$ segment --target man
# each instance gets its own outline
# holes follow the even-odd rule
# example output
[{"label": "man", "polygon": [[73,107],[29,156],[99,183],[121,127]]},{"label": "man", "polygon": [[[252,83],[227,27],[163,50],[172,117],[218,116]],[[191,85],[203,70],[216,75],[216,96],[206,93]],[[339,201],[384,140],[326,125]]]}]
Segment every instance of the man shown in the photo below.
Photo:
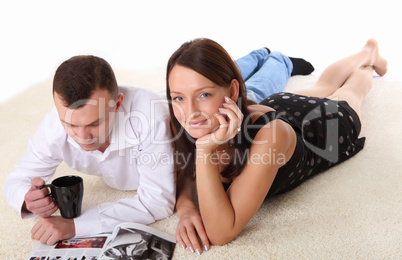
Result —
[{"label": "man", "polygon": [[[156,94],[142,89],[118,87],[112,68],[105,60],[92,56],[76,56],[61,64],[55,74],[53,84],[53,94],[55,106],[46,116],[29,143],[27,154],[18,164],[7,180],[4,186],[6,197],[11,206],[25,218],[37,215],[41,218],[32,230],[32,237],[44,243],[53,244],[60,240],[73,237],[112,231],[116,224],[126,221],[148,224],[172,215],[175,202],[175,176],[173,172],[173,159],[169,135],[169,120],[166,103]],[[47,194],[48,190],[38,188],[52,177],[57,167],[63,161],[71,168],[83,173],[100,176],[110,187],[122,190],[137,190],[137,195],[131,198],[125,198],[113,203],[106,203],[83,211],[81,215],[74,219],[67,219],[57,216],[51,216],[58,208]]]}]

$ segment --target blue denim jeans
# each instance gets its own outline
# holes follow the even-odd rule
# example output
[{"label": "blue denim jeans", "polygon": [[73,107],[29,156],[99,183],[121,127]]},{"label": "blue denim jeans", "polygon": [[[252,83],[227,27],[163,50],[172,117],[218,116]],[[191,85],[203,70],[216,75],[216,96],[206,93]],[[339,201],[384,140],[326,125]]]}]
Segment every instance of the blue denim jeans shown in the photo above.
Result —
[{"label": "blue denim jeans", "polygon": [[259,103],[272,94],[283,91],[291,75],[293,68],[293,64],[289,58],[279,52],[272,52],[269,54],[267,48],[262,48],[253,51],[247,55],[244,56],[236,61],[244,80],[247,88],[247,98],[256,102]]}]

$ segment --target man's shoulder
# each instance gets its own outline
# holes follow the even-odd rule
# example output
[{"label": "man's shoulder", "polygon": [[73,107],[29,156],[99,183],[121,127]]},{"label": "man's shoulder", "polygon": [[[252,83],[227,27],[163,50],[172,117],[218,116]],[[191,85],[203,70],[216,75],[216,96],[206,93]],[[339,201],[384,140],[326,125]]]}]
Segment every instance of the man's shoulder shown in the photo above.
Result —
[{"label": "man's shoulder", "polygon": [[61,124],[58,113],[55,107],[53,107],[45,116],[42,121],[37,131],[38,133],[39,131],[41,135],[45,135],[46,139],[54,139],[52,140],[63,138],[61,139],[66,139],[67,134],[65,130]]},{"label": "man's shoulder", "polygon": [[151,114],[155,116],[162,116],[168,114],[168,109],[166,99],[154,92],[150,90],[142,88],[131,87],[123,86],[119,87],[121,93],[124,95],[123,102],[123,106],[127,113],[135,111],[142,112],[147,115]]},{"label": "man's shoulder", "polygon": [[124,94],[124,99],[128,102],[132,101],[137,99],[146,101],[149,100],[162,100],[163,98],[159,95],[153,91],[148,89],[135,87],[127,86],[119,86],[119,88],[120,92]]}]

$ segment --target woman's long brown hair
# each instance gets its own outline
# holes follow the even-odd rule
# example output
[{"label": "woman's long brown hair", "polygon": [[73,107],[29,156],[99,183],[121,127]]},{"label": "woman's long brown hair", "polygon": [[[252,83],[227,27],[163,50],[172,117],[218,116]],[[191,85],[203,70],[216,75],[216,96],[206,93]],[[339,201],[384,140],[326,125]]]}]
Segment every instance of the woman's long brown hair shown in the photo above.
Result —
[{"label": "woman's long brown hair", "polygon": [[[214,41],[206,38],[200,38],[184,43],[170,58],[167,66],[166,81],[166,93],[169,105],[169,110],[171,118],[171,122],[172,136],[174,137],[173,144],[175,159],[175,169],[178,179],[178,186],[179,188],[186,177],[195,178],[195,139],[190,136],[183,128],[174,115],[170,91],[169,79],[171,71],[175,65],[183,66],[191,69],[202,75],[218,85],[223,87],[228,88],[234,78],[239,82],[239,95],[237,103],[245,118],[249,118],[249,112],[246,105],[250,103],[247,99],[245,83],[237,66],[233,60],[223,47]],[[240,174],[247,161],[246,156],[251,144],[246,137],[244,126],[237,136],[230,141],[230,146],[235,149],[236,155],[240,160],[232,160],[221,173],[222,177],[232,178]]]}]

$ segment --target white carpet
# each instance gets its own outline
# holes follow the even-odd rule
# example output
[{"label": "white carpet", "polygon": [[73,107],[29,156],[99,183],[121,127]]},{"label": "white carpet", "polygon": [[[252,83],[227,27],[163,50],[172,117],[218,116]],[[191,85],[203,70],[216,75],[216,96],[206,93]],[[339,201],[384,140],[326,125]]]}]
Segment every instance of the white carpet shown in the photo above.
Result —
[{"label": "white carpet", "polygon": [[[207,252],[199,256],[184,250],[177,245],[173,259],[328,259],[402,259],[402,161],[399,157],[402,145],[402,139],[398,133],[402,128],[401,109],[402,83],[376,77],[372,91],[364,102],[362,109],[362,118],[363,126],[361,135],[367,138],[365,148],[352,159],[308,181],[295,190],[266,202],[246,227],[234,241],[224,246],[214,246]],[[30,240],[30,231],[37,219],[22,220],[6,203],[3,193],[3,184],[8,174],[25,152],[28,139],[34,132],[44,115],[53,105],[51,90],[51,79],[29,89],[17,97],[0,105],[0,181],[1,185],[0,216],[0,259],[24,259],[37,241]],[[123,71],[115,68],[119,84],[125,84],[159,91],[164,89],[164,68],[158,68],[145,70]],[[113,190],[105,185],[101,179],[89,176],[84,176],[85,190],[83,208],[93,207],[99,203],[133,196],[134,192],[125,192]],[[310,86],[317,80],[316,76],[291,78],[286,90],[292,90]],[[151,225],[156,228],[174,235],[178,220],[177,215]],[[74,173],[63,164],[57,170],[57,176]]]}]

